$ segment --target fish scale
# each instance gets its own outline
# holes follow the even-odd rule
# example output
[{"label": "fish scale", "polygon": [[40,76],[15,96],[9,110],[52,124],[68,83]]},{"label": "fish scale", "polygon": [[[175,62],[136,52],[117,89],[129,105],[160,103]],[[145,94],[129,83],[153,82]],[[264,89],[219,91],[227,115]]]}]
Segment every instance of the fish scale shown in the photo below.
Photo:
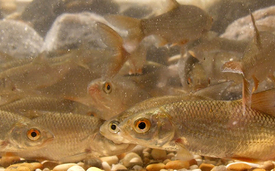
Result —
[{"label": "fish scale", "polygon": [[[127,142],[136,143],[147,147],[177,151],[180,153],[190,152],[194,154],[222,158],[231,158],[261,160],[269,160],[275,158],[275,115],[264,113],[264,109],[259,107],[258,102],[269,104],[272,106],[265,105],[267,111],[274,111],[274,89],[253,95],[254,98],[252,108],[248,107],[244,109],[241,100],[231,101],[227,101],[204,99],[188,99],[180,97],[177,98],[173,97],[166,99],[166,103],[164,102],[158,106],[152,106],[142,110],[138,110],[130,115],[126,114],[134,111],[135,106],[131,109],[122,113],[118,118],[126,118],[118,124],[118,135],[123,137],[122,142]],[[139,125],[140,122],[144,125]]]}]

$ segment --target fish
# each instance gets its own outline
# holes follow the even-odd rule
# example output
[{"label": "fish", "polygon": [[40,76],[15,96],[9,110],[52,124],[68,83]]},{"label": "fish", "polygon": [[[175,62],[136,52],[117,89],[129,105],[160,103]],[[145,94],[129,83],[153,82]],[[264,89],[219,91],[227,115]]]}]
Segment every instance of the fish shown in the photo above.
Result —
[{"label": "fish", "polygon": [[61,112],[65,113],[74,112],[77,108],[81,106],[81,104],[70,100],[56,97],[52,97],[41,95],[34,95],[30,96],[30,95],[23,98],[18,99],[10,103],[3,105],[0,106],[0,110],[7,111],[19,114],[27,117],[32,115],[33,114],[35,115],[36,111],[44,111]]},{"label": "fish", "polygon": [[[213,100],[197,100],[175,99],[167,102],[161,106],[155,107],[132,114],[123,118],[123,121],[118,124],[119,132],[118,134],[129,142],[136,143],[146,147],[178,151],[179,158],[184,156],[184,152],[206,156],[221,158],[248,159],[260,161],[269,160],[274,160],[275,156],[274,146],[275,138],[275,109],[274,101],[275,97],[275,88],[264,92],[257,93],[253,98],[251,108],[246,108],[246,114],[243,116],[242,107],[242,100],[229,101]],[[257,103],[259,102],[269,104],[262,107]],[[123,117],[123,115],[117,117]]]},{"label": "fish", "polygon": [[5,111],[0,111],[1,126],[0,143],[1,143],[0,147],[0,151],[1,153],[12,152],[16,152],[28,150],[34,150],[34,149],[42,147],[53,140],[55,136],[54,134],[45,127],[42,126],[32,121],[32,120],[17,114]]},{"label": "fish", "polygon": [[[17,155],[26,159],[44,159],[63,162],[75,162],[86,158],[90,156],[98,157],[98,155],[106,155],[110,152],[111,154],[115,154],[117,148],[118,153],[122,153],[135,146],[130,144],[115,144],[111,141],[106,140],[98,134],[99,128],[103,121],[100,119],[95,117],[84,115],[69,113],[48,112],[44,112],[37,117],[32,119],[32,121],[42,126],[46,127],[56,136],[53,140],[41,148],[29,151],[21,152],[17,153]],[[97,149],[98,144],[108,147],[111,151],[105,151],[104,154],[99,150],[103,148]]]},{"label": "fish", "polygon": [[[259,83],[269,78],[275,83],[275,78],[274,74],[275,70],[274,68],[275,58],[274,53],[275,55],[275,35],[269,32],[263,31],[258,31],[255,21],[253,16],[251,12],[251,18],[254,28],[254,32],[255,32],[253,41],[249,43],[244,53],[243,57],[241,61],[230,61],[224,64],[222,68],[223,72],[231,72],[241,74],[243,78],[243,88],[242,92],[243,98],[243,107],[251,107],[251,96],[253,91],[257,90]],[[254,87],[251,82],[253,79]]]},{"label": "fish", "polygon": [[133,46],[133,47],[137,46],[140,41],[145,37],[152,35],[158,36],[160,40],[160,45],[173,44],[184,44],[190,41],[198,39],[204,33],[211,29],[213,20],[205,11],[198,7],[191,5],[180,5],[176,0],[171,0],[169,7],[167,12],[157,16],[146,19],[135,19],[130,17],[114,15],[106,15],[104,18],[112,25],[117,28],[127,30],[128,34],[124,41],[126,45]]},{"label": "fish", "polygon": [[138,102],[142,101],[149,98],[150,96],[146,91],[141,88],[130,79],[119,75],[112,78],[101,78],[93,80],[87,87],[87,91],[91,99],[90,104],[96,108],[100,113],[99,117],[105,120],[107,120],[125,110],[132,106]]}]

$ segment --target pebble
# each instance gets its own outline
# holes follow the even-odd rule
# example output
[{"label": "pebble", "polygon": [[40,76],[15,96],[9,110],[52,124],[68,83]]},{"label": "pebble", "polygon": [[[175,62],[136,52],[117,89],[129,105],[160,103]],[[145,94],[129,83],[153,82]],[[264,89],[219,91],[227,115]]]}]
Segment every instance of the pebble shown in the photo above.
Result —
[{"label": "pebble", "polygon": [[267,171],[265,169],[257,168],[255,169],[251,170],[253,171]]},{"label": "pebble", "polygon": [[8,167],[10,165],[15,162],[20,161],[20,157],[16,156],[8,155],[4,155],[0,160],[0,165],[4,167]]},{"label": "pebble", "polygon": [[146,148],[140,145],[138,145],[136,146],[130,151],[133,152],[139,155],[140,156],[142,156],[143,150]]},{"label": "pebble", "polygon": [[33,171],[37,168],[33,168],[35,167],[31,164],[29,163],[22,163],[18,164],[15,164],[11,165],[7,168],[6,169],[5,171]]},{"label": "pebble", "polygon": [[162,162],[165,164],[166,164],[172,160],[169,159],[167,159]]},{"label": "pebble", "polygon": [[152,158],[156,160],[162,160],[167,158],[167,155],[165,150],[157,149],[152,149],[151,154]]},{"label": "pebble", "polygon": [[227,166],[227,170],[242,171],[246,171],[251,169],[253,167],[249,165],[244,163],[235,163],[237,164],[233,163],[235,164],[229,164],[231,165]]},{"label": "pebble", "polygon": [[64,164],[58,165],[52,169],[54,170],[52,171],[66,171],[71,167],[76,165],[78,164],[72,163],[68,163]]},{"label": "pebble", "polygon": [[127,169],[124,165],[120,164],[113,164],[111,168],[111,171],[123,170],[127,170]]},{"label": "pebble", "polygon": [[166,164],[165,167],[167,169],[176,169],[174,170],[185,168],[189,168],[189,163],[188,161],[174,160],[176,161],[171,161]]},{"label": "pebble", "polygon": [[216,166],[210,171],[226,171],[227,170],[226,166],[222,165],[218,166]]},{"label": "pebble", "polygon": [[134,167],[133,165],[133,170],[136,171],[146,171],[142,166],[136,165]]},{"label": "pebble", "polygon": [[190,168],[191,170],[198,169],[198,165],[191,165]]},{"label": "pebble", "polygon": [[172,153],[168,153],[166,157],[169,159],[171,159],[175,157],[175,154],[171,152]]},{"label": "pebble", "polygon": [[117,164],[119,160],[117,156],[110,156],[106,157],[102,157],[100,158],[102,161],[103,163],[105,161],[106,162],[110,165],[115,164]]},{"label": "pebble", "polygon": [[214,167],[214,165],[213,164],[203,163],[199,166],[199,170],[200,169],[203,171],[211,171]]},{"label": "pebble", "polygon": [[258,167],[264,169],[268,171],[269,171],[273,169],[275,168],[273,167],[275,167],[273,162],[271,161],[267,161],[263,163],[264,164]]},{"label": "pebble", "polygon": [[123,165],[128,168],[133,166],[136,165],[142,165],[143,163],[141,158],[138,154],[131,152],[127,154],[126,155],[122,161]]},{"label": "pebble", "polygon": [[[198,165],[197,161],[195,159],[191,159],[189,162],[190,167],[191,166],[194,165]],[[201,162],[202,162],[202,161],[201,160]]]},{"label": "pebble", "polygon": [[58,165],[60,164],[58,162],[48,161],[43,161],[42,164],[44,168],[49,168],[51,170]]},{"label": "pebble", "polygon": [[71,167],[66,171],[86,171],[80,166],[76,165]]},{"label": "pebble", "polygon": [[111,171],[111,166],[106,162],[102,162],[102,168],[106,171]]},{"label": "pebble", "polygon": [[165,165],[162,163],[159,163],[155,164],[151,164],[146,167],[146,170],[149,171],[160,171],[160,170],[165,168]]},{"label": "pebble", "polygon": [[91,167],[86,170],[88,171],[105,171],[96,167]]},{"label": "pebble", "polygon": [[143,158],[150,158],[151,154],[148,152],[143,152]]}]

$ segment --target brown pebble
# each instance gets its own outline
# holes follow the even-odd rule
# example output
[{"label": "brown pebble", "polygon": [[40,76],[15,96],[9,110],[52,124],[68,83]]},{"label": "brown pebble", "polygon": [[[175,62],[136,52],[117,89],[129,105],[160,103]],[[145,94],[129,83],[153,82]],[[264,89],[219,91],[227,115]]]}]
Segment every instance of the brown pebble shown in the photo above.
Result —
[{"label": "brown pebble", "polygon": [[191,159],[189,162],[190,167],[192,165],[198,165],[197,161],[195,159]]},{"label": "brown pebble", "polygon": [[169,159],[167,159],[162,162],[165,164],[166,164],[172,160]]},{"label": "brown pebble", "polygon": [[155,164],[151,164],[146,167],[146,170],[149,171],[160,171],[160,170],[165,168],[165,165],[162,163],[159,163]]},{"label": "brown pebble", "polygon": [[165,150],[157,149],[152,149],[151,154],[152,158],[156,160],[163,160],[167,158],[167,154]]},{"label": "brown pebble", "polygon": [[172,161],[168,162],[165,166],[165,169],[172,169],[176,170],[184,168],[187,168],[185,169],[189,168],[189,163],[188,161],[174,160],[176,161]]},{"label": "brown pebble", "polygon": [[232,164],[227,167],[227,170],[242,171],[246,171],[251,169],[253,167],[247,164],[242,163],[238,163],[236,164]]},{"label": "brown pebble", "polygon": [[252,170],[254,171],[267,171],[265,169],[257,168],[255,169]]},{"label": "brown pebble", "polygon": [[272,171],[271,170],[275,168],[273,167],[275,167],[273,162],[271,161],[268,161],[264,162],[262,166],[258,167],[264,169],[268,171]]},{"label": "brown pebble", "polygon": [[49,168],[51,170],[58,165],[60,164],[57,162],[49,161],[45,161],[43,162],[42,163],[43,167],[45,168]]},{"label": "brown pebble", "polygon": [[19,164],[15,164],[11,165],[7,168],[6,169],[5,171],[33,171],[37,168],[33,168],[35,167],[31,164],[27,163],[21,163]]},{"label": "brown pebble", "polygon": [[20,161],[20,157],[11,155],[4,155],[0,160],[0,165],[4,167],[8,167],[9,166],[15,162]]},{"label": "brown pebble", "polygon": [[214,167],[214,165],[205,163],[203,163],[199,166],[199,170],[200,169],[203,171],[211,171]]}]

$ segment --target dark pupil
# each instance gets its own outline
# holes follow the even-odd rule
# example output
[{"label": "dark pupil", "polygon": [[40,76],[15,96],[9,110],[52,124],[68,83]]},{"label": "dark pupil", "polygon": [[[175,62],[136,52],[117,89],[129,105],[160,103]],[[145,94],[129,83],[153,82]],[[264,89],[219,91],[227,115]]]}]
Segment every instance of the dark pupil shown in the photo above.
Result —
[{"label": "dark pupil", "polygon": [[141,129],[145,129],[146,128],[146,124],[144,122],[140,122],[138,125],[139,128]]},{"label": "dark pupil", "polygon": [[106,88],[108,89],[106,90],[110,90],[110,88],[111,88],[109,84],[108,84]]},{"label": "dark pupil", "polygon": [[37,133],[36,132],[32,132],[31,135],[32,137],[36,137],[37,135]]},{"label": "dark pupil", "polygon": [[116,130],[116,125],[111,125],[111,129],[113,130]]}]

